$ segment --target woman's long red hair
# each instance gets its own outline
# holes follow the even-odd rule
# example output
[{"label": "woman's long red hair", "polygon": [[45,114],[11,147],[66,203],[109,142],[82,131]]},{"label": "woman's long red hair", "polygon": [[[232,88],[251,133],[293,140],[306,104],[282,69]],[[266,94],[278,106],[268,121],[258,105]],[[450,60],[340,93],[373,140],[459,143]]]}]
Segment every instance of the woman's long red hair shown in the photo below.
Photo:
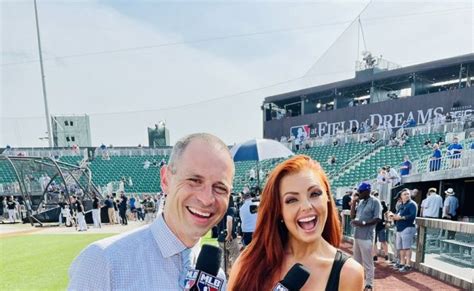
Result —
[{"label": "woman's long red hair", "polygon": [[329,182],[324,171],[319,164],[306,155],[298,155],[279,164],[271,173],[262,194],[262,198],[259,208],[256,229],[253,235],[252,241],[248,247],[244,250],[239,259],[240,263],[238,278],[234,279],[235,284],[229,287],[234,291],[238,291],[243,290],[247,291],[270,290],[273,286],[269,285],[280,278],[275,278],[279,273],[284,258],[285,246],[288,240],[288,231],[283,223],[281,223],[282,216],[282,212],[280,200],[280,183],[282,178],[290,174],[298,173],[302,170],[307,169],[313,170],[315,174],[322,180],[322,185],[328,196],[328,204],[327,219],[321,236],[329,243],[335,247],[339,246],[341,239],[341,233],[340,224],[337,211],[334,200],[330,192]]}]

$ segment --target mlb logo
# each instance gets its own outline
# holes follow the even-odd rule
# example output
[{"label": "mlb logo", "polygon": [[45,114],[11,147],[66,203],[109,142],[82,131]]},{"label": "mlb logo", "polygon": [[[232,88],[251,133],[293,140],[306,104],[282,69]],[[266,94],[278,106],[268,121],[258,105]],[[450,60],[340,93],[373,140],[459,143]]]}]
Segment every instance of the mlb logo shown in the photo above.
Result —
[{"label": "mlb logo", "polygon": [[204,272],[201,272],[199,276],[198,285],[198,289],[201,291],[220,291],[223,285],[223,280],[219,278],[215,277]]},{"label": "mlb logo", "polygon": [[299,126],[295,126],[290,128],[290,135],[294,137],[295,140],[298,139],[301,141],[305,140],[306,138],[310,137],[310,129],[309,125],[301,125]]},{"label": "mlb logo", "polygon": [[189,270],[187,273],[186,277],[185,286],[185,290],[189,290],[195,283],[199,274],[199,271],[195,270]]}]

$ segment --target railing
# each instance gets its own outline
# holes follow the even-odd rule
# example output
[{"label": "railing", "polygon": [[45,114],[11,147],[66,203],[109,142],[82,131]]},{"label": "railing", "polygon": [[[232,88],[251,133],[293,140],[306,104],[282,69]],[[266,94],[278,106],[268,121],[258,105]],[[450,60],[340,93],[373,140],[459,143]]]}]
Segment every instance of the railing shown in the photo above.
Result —
[{"label": "railing", "polygon": [[108,148],[104,150],[97,148],[95,153],[100,156],[101,155],[106,152],[110,156],[169,156],[171,153],[172,148]]},{"label": "railing", "polygon": [[[65,148],[16,148],[14,149],[5,149],[2,155],[11,156],[40,157],[51,157],[58,158],[64,156],[87,156],[88,154],[86,148],[79,149]],[[107,148],[103,150],[99,148],[95,148],[95,153],[98,157],[106,153],[110,156],[169,156],[172,148],[158,148],[120,147],[115,148]]]},{"label": "railing", "polygon": [[416,222],[418,229],[417,249],[415,261],[415,267],[419,270],[439,278],[445,280],[467,290],[473,290],[472,275],[472,271],[474,267],[474,225],[472,217],[466,221],[453,221],[437,219],[417,218]]},{"label": "railing", "polygon": [[[415,136],[421,134],[441,133],[464,132],[468,127],[470,128],[474,119],[474,115],[462,119],[458,118],[450,122],[437,123],[436,121],[432,120],[420,125],[413,127],[402,127],[392,128],[391,130],[384,128],[376,129],[369,131],[355,133],[347,132],[339,132],[334,135],[330,135],[311,137],[304,140],[300,147],[300,148],[304,148],[307,143],[311,147],[330,145],[336,140],[341,144],[357,142],[361,143],[369,141],[372,135],[378,140],[388,141],[393,134],[391,131],[400,136],[403,131],[407,131],[409,136]],[[295,147],[294,140],[290,141],[279,141],[292,151]]]},{"label": "railing", "polygon": [[[411,247],[412,251],[412,260],[416,269],[467,290],[473,290],[472,275],[472,270],[474,266],[474,217],[465,217],[460,221],[454,221],[438,219],[424,218],[418,217],[416,220],[417,232]],[[351,219],[348,211],[344,211],[342,217],[343,223],[343,235],[346,240],[353,240],[354,229],[350,223]],[[393,226],[386,230],[390,256],[394,257],[395,245],[396,228]]]},{"label": "railing", "polygon": [[463,152],[459,155],[447,155],[445,150],[441,158],[433,158],[430,156],[426,156],[414,162],[412,170],[410,171],[410,175],[441,171],[462,168],[466,168],[474,165],[474,149],[466,148],[466,147],[471,146],[466,141]]}]

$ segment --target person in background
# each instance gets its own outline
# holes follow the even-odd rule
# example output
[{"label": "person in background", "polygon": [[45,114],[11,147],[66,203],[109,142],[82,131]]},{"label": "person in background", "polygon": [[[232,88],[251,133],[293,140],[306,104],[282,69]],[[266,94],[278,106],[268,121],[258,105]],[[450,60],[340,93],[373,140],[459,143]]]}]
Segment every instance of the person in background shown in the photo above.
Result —
[{"label": "person in background", "polygon": [[396,234],[396,247],[399,252],[400,259],[400,263],[397,267],[399,272],[406,272],[411,270],[411,246],[413,243],[416,232],[415,224],[414,224],[417,212],[417,207],[416,203],[411,200],[411,194],[409,189],[403,189],[400,195],[401,201],[402,203],[397,213],[398,214],[389,214],[395,222],[397,231]]},{"label": "person in background", "polygon": [[[387,170],[388,178],[391,183],[391,188],[395,187],[399,185],[401,181],[401,179],[398,173],[395,169],[388,165],[386,166]],[[384,199],[387,199],[389,197],[384,197]]]},{"label": "person in background", "polygon": [[437,171],[440,169],[441,165],[441,159],[442,155],[440,150],[438,144],[435,143],[433,146],[433,154],[429,161],[429,165],[430,171]]},{"label": "person in background", "polygon": [[15,223],[15,218],[16,214],[15,212],[16,208],[16,204],[14,199],[13,196],[9,196],[7,200],[7,208],[9,220],[10,223]]},{"label": "person in background", "polygon": [[373,248],[373,244],[375,233],[375,226],[381,221],[382,209],[381,204],[379,200],[370,195],[371,191],[371,184],[364,182],[359,185],[357,192],[359,195],[353,197],[353,202],[351,206],[351,223],[354,228],[354,237],[353,252],[355,260],[361,264],[364,268],[365,278],[365,290],[373,290],[374,281],[374,263],[372,254]]},{"label": "person in background", "polygon": [[452,143],[448,146],[447,151],[448,155],[451,160],[451,168],[456,168],[460,166],[461,152],[462,154],[463,147],[458,141],[458,137],[454,137]]},{"label": "person in background", "polygon": [[[447,220],[457,221],[458,219],[458,215],[459,201],[457,197],[455,195],[453,188],[449,188],[445,191],[446,197],[444,202],[443,213],[443,219],[449,219]],[[455,231],[448,231],[447,239],[454,239],[455,237]]]},{"label": "person in background", "polygon": [[412,168],[412,164],[410,160],[408,155],[406,155],[404,156],[404,160],[400,165],[400,175],[403,176],[409,175]]},{"label": "person in background", "polygon": [[388,261],[388,254],[387,233],[387,227],[386,229],[388,206],[387,208],[386,202],[382,200],[381,202],[382,208],[382,219],[376,226],[376,231],[374,249],[374,261],[378,261],[378,253],[377,242],[380,242],[381,249],[380,250],[383,254],[385,261]]},{"label": "person in background", "polygon": [[428,189],[427,196],[421,203],[420,208],[420,216],[428,218],[440,218],[440,211],[442,210],[443,206],[443,201],[441,196],[436,193],[437,189],[432,187]]},{"label": "person in background", "polygon": [[253,234],[255,230],[256,226],[257,218],[257,212],[252,213],[251,208],[253,204],[252,201],[252,197],[250,191],[246,191],[248,192],[243,192],[243,197],[244,201],[242,205],[239,210],[241,222],[242,236],[242,244],[244,247],[249,245],[252,240]]},{"label": "person in background", "polygon": [[224,255],[224,259],[221,266],[224,270],[227,275],[230,274],[233,265],[239,254],[239,245],[237,239],[237,235],[236,231],[237,227],[236,222],[236,210],[234,206],[232,194],[229,198],[229,205],[226,213],[222,219],[218,224],[218,230],[219,234],[217,240],[221,249],[223,250]]},{"label": "person in background", "polygon": [[81,201],[74,195],[73,194],[71,201],[72,204],[74,204],[74,207],[76,211],[76,215],[78,227],[79,228],[78,231],[87,231],[87,225],[85,219],[85,210],[83,205]]},{"label": "person in background", "polygon": [[128,221],[126,213],[127,209],[127,200],[128,200],[124,193],[125,192],[121,192],[120,198],[118,206],[119,210],[119,214],[121,219],[121,224],[124,225],[128,225]]},{"label": "person in background", "polygon": [[346,229],[346,217],[350,217],[350,212],[352,196],[354,191],[350,188],[346,190],[345,194],[342,198],[342,202],[341,221],[341,227],[343,235],[350,231],[350,229]]},{"label": "person in background", "polygon": [[136,205],[136,200],[135,195],[132,195],[129,200],[130,211],[131,215],[130,216],[132,219],[136,221],[137,220]]},{"label": "person in background", "polygon": [[95,229],[96,228],[101,228],[101,223],[100,210],[101,210],[99,198],[98,198],[96,193],[93,193],[92,196],[92,216]]},{"label": "person in background", "polygon": [[115,219],[115,212],[113,203],[111,195],[107,195],[107,197],[104,203],[107,209],[108,213],[109,223],[112,224],[116,224],[117,222]]}]

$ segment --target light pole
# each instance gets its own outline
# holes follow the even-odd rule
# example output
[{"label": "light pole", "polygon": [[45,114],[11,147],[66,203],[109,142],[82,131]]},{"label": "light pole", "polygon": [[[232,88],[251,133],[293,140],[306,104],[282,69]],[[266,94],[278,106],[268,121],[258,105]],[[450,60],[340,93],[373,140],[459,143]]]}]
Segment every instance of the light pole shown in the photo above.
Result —
[{"label": "light pole", "polygon": [[46,91],[45,78],[43,64],[42,53],[40,35],[38,17],[36,0],[34,0],[35,18],[36,22],[36,26],[38,45],[39,55],[40,65],[41,75],[42,87],[45,109],[45,115],[47,127],[48,143],[50,148],[53,147],[53,142],[51,130],[50,118]]}]

